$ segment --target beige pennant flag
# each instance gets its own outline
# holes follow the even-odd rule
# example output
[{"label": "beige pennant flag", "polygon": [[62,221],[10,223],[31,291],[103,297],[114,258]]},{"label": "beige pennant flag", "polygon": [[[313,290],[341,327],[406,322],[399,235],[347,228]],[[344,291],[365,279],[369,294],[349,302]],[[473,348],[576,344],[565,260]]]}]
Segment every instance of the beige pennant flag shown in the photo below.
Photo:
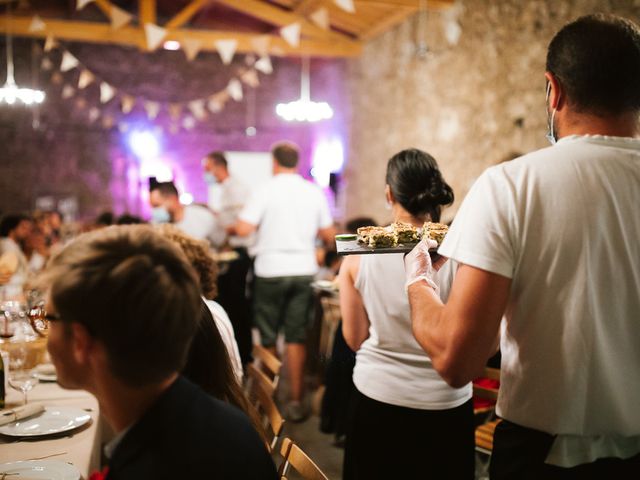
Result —
[{"label": "beige pennant flag", "polygon": [[56,72],[53,73],[51,79],[52,83],[56,85],[60,85],[63,81],[63,77],[61,73],[56,71]]},{"label": "beige pennant flag", "polygon": [[75,93],[75,88],[70,85],[65,85],[63,88],[61,95],[63,99],[67,99],[72,97]]},{"label": "beige pennant flag", "polygon": [[207,104],[207,108],[213,113],[218,113],[223,109],[224,105],[224,99],[220,93],[213,95],[209,97]]},{"label": "beige pennant flag", "polygon": [[83,89],[85,88],[92,83],[95,79],[94,75],[89,71],[84,69],[83,69],[80,74],[78,82],[78,87],[79,89]]},{"label": "beige pennant flag", "polygon": [[186,56],[189,61],[193,61],[197,56],[201,49],[202,45],[202,41],[195,39],[186,39],[181,42],[181,46],[184,51]]},{"label": "beige pennant flag", "polygon": [[45,57],[42,59],[41,66],[42,70],[47,71],[52,70],[54,65],[53,64],[51,60],[47,57]]},{"label": "beige pennant flag", "polygon": [[121,101],[121,111],[125,114],[127,114],[131,112],[135,104],[135,98],[129,95],[123,95]]},{"label": "beige pennant flag", "polygon": [[196,124],[196,122],[195,118],[189,115],[184,118],[182,122],[182,126],[187,130],[190,130],[194,128]]},{"label": "beige pennant flag", "polygon": [[154,50],[161,44],[167,33],[167,29],[163,28],[151,23],[146,23],[144,26],[146,38],[147,46],[150,51]]},{"label": "beige pennant flag", "polygon": [[273,70],[272,64],[269,56],[263,56],[255,63],[254,67],[259,71],[267,75],[272,74]]},{"label": "beige pennant flag", "polygon": [[253,50],[260,56],[264,56],[268,55],[271,41],[271,35],[259,35],[261,36],[252,37],[250,41]]},{"label": "beige pennant flag", "polygon": [[100,110],[96,107],[92,107],[89,111],[88,117],[91,123],[93,123],[99,118],[100,114]]},{"label": "beige pennant flag", "polygon": [[76,10],[80,10],[90,3],[91,3],[95,0],[77,0],[76,5]]},{"label": "beige pennant flag", "polygon": [[157,102],[150,101],[146,101],[142,104],[147,114],[147,117],[151,120],[155,119],[158,115],[160,110],[160,104]]},{"label": "beige pennant flag", "polygon": [[301,25],[298,21],[294,23],[280,29],[280,33],[283,39],[291,46],[295,48],[299,46],[300,41]]},{"label": "beige pennant flag", "polygon": [[121,123],[118,123],[117,127],[120,133],[124,134],[125,133],[129,130],[129,125],[123,122],[119,122]]},{"label": "beige pennant flag", "polygon": [[194,117],[200,120],[204,119],[206,117],[205,104],[205,100],[195,100],[188,103],[188,107]]},{"label": "beige pennant flag", "polygon": [[47,36],[44,47],[44,51],[47,52],[51,51],[52,49],[57,47],[58,45],[57,41],[55,40],[53,36]]},{"label": "beige pennant flag", "polygon": [[107,129],[111,129],[114,125],[115,122],[114,121],[113,117],[109,115],[107,115],[102,118],[102,124],[103,128]]},{"label": "beige pennant flag", "polygon": [[330,26],[329,12],[327,8],[323,7],[317,10],[310,15],[309,18],[313,23],[324,30],[329,30]]},{"label": "beige pennant flag", "polygon": [[126,11],[112,4],[110,12],[111,28],[115,30],[119,29],[125,26],[130,23],[133,18],[133,15]]},{"label": "beige pennant flag", "polygon": [[338,7],[347,12],[352,14],[356,12],[355,6],[353,0],[334,0],[334,2]]},{"label": "beige pennant flag", "polygon": [[35,15],[32,19],[32,20],[28,29],[29,32],[34,32],[43,31],[46,29],[46,25],[44,21],[37,15]]},{"label": "beige pennant flag", "polygon": [[237,40],[233,39],[227,40],[218,40],[214,42],[215,47],[219,54],[223,63],[223,64],[227,65],[231,63],[235,54],[238,44]]},{"label": "beige pennant flag", "polygon": [[116,91],[113,87],[105,82],[101,82],[100,85],[100,102],[104,104],[105,103],[109,102],[115,95]]},{"label": "beige pennant flag", "polygon": [[170,103],[168,107],[170,117],[174,120],[178,120],[181,114],[182,110],[182,105],[178,103]]},{"label": "beige pennant flag", "polygon": [[77,67],[80,64],[77,58],[67,51],[64,51],[62,59],[60,69],[60,71],[65,72]]},{"label": "beige pennant flag", "polygon": [[232,78],[228,84],[226,90],[232,99],[236,101],[241,101],[243,98],[243,90],[241,82],[238,79]]},{"label": "beige pennant flag", "polygon": [[256,70],[250,69],[248,70],[242,74],[241,78],[243,82],[253,88],[255,88],[259,86],[259,79]]}]

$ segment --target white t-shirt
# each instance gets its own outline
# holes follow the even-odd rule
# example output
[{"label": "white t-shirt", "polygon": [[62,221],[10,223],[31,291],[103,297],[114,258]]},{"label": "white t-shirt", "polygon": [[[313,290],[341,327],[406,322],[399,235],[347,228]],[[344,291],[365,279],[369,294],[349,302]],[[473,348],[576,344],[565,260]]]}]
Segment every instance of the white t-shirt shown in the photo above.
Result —
[{"label": "white t-shirt", "polygon": [[242,385],[243,373],[243,369],[238,347],[236,341],[233,327],[228,315],[222,306],[215,301],[206,299],[203,296],[203,299],[207,305],[211,313],[225,345],[227,349],[235,375],[238,380]]},{"label": "white t-shirt", "polygon": [[314,275],[318,269],[315,253],[315,240],[319,230],[333,225],[326,198],[320,189],[296,174],[277,174],[251,197],[240,215],[240,219],[250,224],[258,226],[255,246],[252,252],[256,254],[255,272],[258,277],[274,277]]},{"label": "white t-shirt", "polygon": [[[219,223],[225,228],[236,223],[239,215],[248,199],[250,195],[249,187],[236,177],[228,176],[220,185],[219,202],[214,206],[213,210],[218,216]],[[252,235],[247,237],[241,237],[235,236],[229,237],[229,244],[233,247],[248,247],[253,244],[254,239]]]},{"label": "white t-shirt", "polygon": [[181,221],[175,222],[175,226],[187,234],[197,239],[209,241],[214,246],[218,246],[223,243],[226,235],[224,230],[217,220],[213,213],[205,207],[200,205],[189,205],[184,207],[184,214]]},{"label": "white t-shirt", "polygon": [[[370,322],[369,335],[357,352],[353,380],[358,390],[369,398],[392,405],[416,409],[440,410],[454,408],[469,400],[472,394],[471,383],[459,389],[451,388],[433,368],[431,361],[412,334],[409,302],[404,288],[405,274],[402,254],[362,255],[355,286],[360,293]],[[447,262],[441,271],[449,269],[451,262]]]},{"label": "white t-shirt", "polygon": [[[559,435],[556,444],[568,441],[567,455],[548,458],[547,462],[557,464],[584,463],[603,456],[596,439],[640,436],[640,246],[640,140],[594,136],[562,138],[556,145],[489,169],[478,179],[465,199],[439,253],[459,262],[513,279],[511,293],[505,314],[506,324],[501,339],[502,361],[501,386],[497,409],[499,415],[520,425]],[[633,441],[624,455],[629,456],[640,451],[640,442]]]}]

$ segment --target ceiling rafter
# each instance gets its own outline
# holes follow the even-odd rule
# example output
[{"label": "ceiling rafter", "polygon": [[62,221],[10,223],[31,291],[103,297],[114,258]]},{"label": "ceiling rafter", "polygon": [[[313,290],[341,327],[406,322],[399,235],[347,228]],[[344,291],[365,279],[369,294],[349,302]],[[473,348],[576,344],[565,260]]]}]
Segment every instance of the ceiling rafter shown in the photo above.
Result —
[{"label": "ceiling rafter", "polygon": [[139,19],[141,24],[143,25],[148,23],[155,24],[157,23],[157,7],[156,0],[138,0]]},{"label": "ceiling rafter", "polygon": [[181,27],[191,20],[195,14],[197,14],[199,10],[209,2],[209,0],[193,0],[165,24],[165,28],[177,28]]}]

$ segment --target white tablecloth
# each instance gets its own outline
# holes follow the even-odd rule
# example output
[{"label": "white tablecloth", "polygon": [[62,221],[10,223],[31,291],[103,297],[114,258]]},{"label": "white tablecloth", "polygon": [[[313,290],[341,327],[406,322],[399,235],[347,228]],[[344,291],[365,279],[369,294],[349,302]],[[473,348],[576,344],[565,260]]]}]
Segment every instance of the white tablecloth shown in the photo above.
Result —
[{"label": "white tablecloth", "polygon": [[[101,445],[105,428],[100,419],[98,403],[94,396],[85,391],[77,390],[66,390],[54,383],[40,383],[28,394],[29,402],[39,402],[47,406],[71,406],[87,410],[92,418],[90,424],[72,432],[62,438],[31,440],[0,436],[0,463],[22,460],[39,459],[44,456],[51,460],[57,460],[71,463],[79,470],[85,479],[100,467]],[[22,394],[11,390],[7,392],[6,407],[21,405]]]}]

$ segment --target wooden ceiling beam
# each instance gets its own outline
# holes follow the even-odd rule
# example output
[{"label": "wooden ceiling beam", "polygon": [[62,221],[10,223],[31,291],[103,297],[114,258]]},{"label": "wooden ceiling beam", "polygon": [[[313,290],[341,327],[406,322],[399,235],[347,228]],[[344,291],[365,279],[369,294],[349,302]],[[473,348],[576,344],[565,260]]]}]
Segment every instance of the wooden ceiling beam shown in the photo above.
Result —
[{"label": "wooden ceiling beam", "polygon": [[[405,7],[420,8],[420,0],[354,0],[356,8],[356,14],[358,10],[358,6],[377,5],[386,6]],[[455,1],[456,0],[427,0],[426,5],[429,10],[435,10],[452,7]]]},{"label": "wooden ceiling beam", "polygon": [[187,5],[164,25],[165,28],[177,28],[181,27],[187,23],[209,0],[193,0]]},{"label": "wooden ceiling beam", "polygon": [[157,24],[157,7],[156,0],[138,0],[139,17],[139,21],[141,25],[148,23]]},{"label": "wooden ceiling beam", "polygon": [[[103,44],[111,44],[136,47],[142,50],[146,50],[146,38],[143,29],[135,26],[127,26],[114,31],[109,23],[88,22],[43,18],[46,25],[45,30],[33,32],[28,31],[32,21],[32,17],[19,17],[13,16],[11,20],[11,31],[15,36],[35,38],[45,38],[50,35],[57,39],[62,40]],[[279,36],[273,35],[270,42],[273,55],[298,56],[339,57],[354,57],[360,55],[362,48],[357,42],[344,43],[314,39],[301,39],[299,48],[293,48]],[[195,39],[202,42],[202,50],[209,51],[217,51],[214,43],[218,40],[236,39],[238,43],[237,49],[238,53],[255,53],[252,42],[258,35],[254,34],[229,31],[184,29],[172,29],[167,32],[166,40],[176,40],[180,42],[189,39]],[[0,33],[5,33],[7,28],[7,15],[0,15]]]},{"label": "wooden ceiling beam", "polygon": [[217,2],[245,14],[259,19],[278,27],[283,27],[298,22],[301,26],[301,30],[302,34],[318,39],[349,44],[357,44],[357,42],[342,34],[336,32],[324,30],[309,21],[301,15],[279,8],[265,2],[258,0],[217,0]]},{"label": "wooden ceiling beam", "polygon": [[365,41],[369,40],[389,30],[395,26],[403,22],[408,17],[418,10],[414,8],[397,8],[381,20],[373,24],[371,28],[367,29],[359,38]]}]

